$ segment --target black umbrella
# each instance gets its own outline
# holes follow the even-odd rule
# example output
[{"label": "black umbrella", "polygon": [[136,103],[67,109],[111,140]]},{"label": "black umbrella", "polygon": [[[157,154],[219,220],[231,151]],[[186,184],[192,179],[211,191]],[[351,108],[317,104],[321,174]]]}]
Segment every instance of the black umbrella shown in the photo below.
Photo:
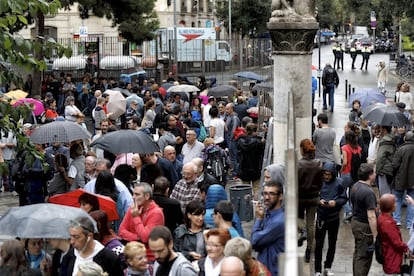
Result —
[{"label": "black umbrella", "polygon": [[90,146],[102,149],[115,154],[120,153],[136,153],[147,154],[157,152],[159,152],[159,148],[157,144],[150,135],[141,131],[133,130],[120,130],[108,133],[95,140]]},{"label": "black umbrella", "polygon": [[364,114],[364,118],[370,121],[371,122],[376,123],[383,126],[402,126],[409,125],[410,123],[406,116],[398,109],[396,107],[392,106],[379,106],[368,111]]},{"label": "black umbrella", "polygon": [[208,89],[208,96],[221,97],[225,97],[225,96],[229,97],[233,97],[234,94],[237,90],[238,89],[233,86],[229,85],[221,85],[211,88]]}]

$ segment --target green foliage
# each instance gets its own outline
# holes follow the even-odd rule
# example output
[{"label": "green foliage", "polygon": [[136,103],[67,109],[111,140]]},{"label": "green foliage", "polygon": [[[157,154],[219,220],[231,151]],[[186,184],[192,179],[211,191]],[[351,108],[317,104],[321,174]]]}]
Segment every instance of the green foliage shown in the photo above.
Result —
[{"label": "green foliage", "polygon": [[63,7],[67,9],[77,1],[82,9],[81,16],[88,17],[88,11],[92,12],[95,16],[102,17],[112,20],[113,26],[118,26],[118,28],[122,37],[132,42],[140,43],[146,40],[153,39],[153,34],[159,27],[159,23],[157,15],[154,11],[155,4],[155,0],[141,0],[137,1],[125,0],[62,0],[61,2]]},{"label": "green foliage", "polygon": [[321,29],[322,28],[331,28],[337,20],[335,16],[333,4],[334,2],[330,0],[317,0],[316,2],[316,6],[318,10],[318,21]]},{"label": "green foliage", "polygon": [[[16,135],[17,145],[16,151],[26,150],[26,162],[30,167],[36,158],[43,160],[43,155],[39,153],[39,152],[31,142],[30,143],[29,137],[24,134],[22,124],[23,118],[27,118],[32,113],[29,107],[25,105],[20,105],[13,108],[9,102],[0,101],[0,139],[2,134],[6,136],[11,132]],[[5,170],[4,166],[0,165],[0,173]]]},{"label": "green foliage", "polygon": [[[41,37],[33,41],[25,39],[16,32],[32,23],[32,18],[36,18],[40,14],[47,14],[52,15],[56,14],[61,6],[59,0],[50,0],[46,1],[36,0],[14,0],[12,1],[0,1],[0,45],[3,45],[0,49],[0,61],[6,61],[16,65],[22,66],[28,70],[44,71],[47,67],[43,59],[37,59],[34,57],[36,53],[51,53],[54,51],[60,56],[64,55],[71,56],[71,50],[58,44],[52,40],[45,40]],[[3,83],[11,81],[17,85],[21,85],[23,81],[20,76],[4,67],[0,67],[0,82]]]},{"label": "green foliage", "polygon": [[[242,0],[240,1],[232,1],[232,11],[231,15],[232,27],[232,31],[241,32],[242,36],[251,35],[253,36],[258,33],[262,33],[268,31],[266,26],[271,14],[271,0]],[[224,26],[228,29],[229,20],[228,19],[228,1],[216,1],[216,15],[219,21],[224,21]]]}]

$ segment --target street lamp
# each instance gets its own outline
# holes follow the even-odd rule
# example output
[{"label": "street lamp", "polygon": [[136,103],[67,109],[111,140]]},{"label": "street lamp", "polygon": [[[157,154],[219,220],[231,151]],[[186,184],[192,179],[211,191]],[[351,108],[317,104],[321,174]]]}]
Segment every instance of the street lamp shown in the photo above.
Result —
[{"label": "street lamp", "polygon": [[231,18],[232,14],[232,6],[231,4],[232,0],[228,0],[229,2],[229,7],[228,5],[229,11],[228,10],[229,15],[228,13],[229,21],[227,22],[229,22],[228,26],[229,30],[229,39],[231,43],[232,37],[232,22]]},{"label": "street lamp", "polygon": [[178,53],[177,46],[178,48],[177,35],[177,4],[176,6],[177,0],[174,0],[173,13],[174,26],[173,24],[174,29],[173,33],[174,39],[174,62],[172,67],[174,68],[175,65],[175,73],[177,77],[178,75]]}]

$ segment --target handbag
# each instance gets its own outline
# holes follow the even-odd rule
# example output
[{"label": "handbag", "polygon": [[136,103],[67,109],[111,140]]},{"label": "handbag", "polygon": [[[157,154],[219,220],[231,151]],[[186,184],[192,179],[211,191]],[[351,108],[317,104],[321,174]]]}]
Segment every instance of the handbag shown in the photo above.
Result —
[{"label": "handbag", "polygon": [[404,259],[402,265],[401,263],[400,270],[401,276],[410,276],[411,274],[411,270],[410,263],[406,255],[404,255]]},{"label": "handbag", "polygon": [[338,144],[335,143],[333,146],[333,152],[335,160],[335,164],[338,165],[342,165],[342,161],[340,148]]}]

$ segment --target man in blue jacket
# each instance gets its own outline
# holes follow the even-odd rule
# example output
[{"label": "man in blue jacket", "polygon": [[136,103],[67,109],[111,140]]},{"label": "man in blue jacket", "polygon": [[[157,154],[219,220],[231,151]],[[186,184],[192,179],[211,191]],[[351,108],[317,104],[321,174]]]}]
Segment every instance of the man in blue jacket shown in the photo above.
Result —
[{"label": "man in blue jacket", "polygon": [[340,223],[340,215],[341,207],[347,202],[346,190],[343,186],[343,180],[337,177],[336,165],[332,162],[326,162],[323,166],[323,183],[320,192],[320,200],[317,212],[317,217],[315,233],[315,276],[322,275],[322,254],[326,233],[328,233],[328,249],[324,265],[325,271],[324,275],[333,276],[331,269],[335,254],[338,231]]},{"label": "man in blue jacket", "polygon": [[274,181],[269,181],[264,184],[263,193],[264,206],[257,204],[256,207],[256,219],[252,229],[251,240],[252,246],[258,253],[257,259],[267,267],[273,276],[278,276],[278,254],[284,252],[285,248],[285,241],[284,243],[285,235],[285,215],[282,207],[283,197],[283,187],[281,183]]}]

